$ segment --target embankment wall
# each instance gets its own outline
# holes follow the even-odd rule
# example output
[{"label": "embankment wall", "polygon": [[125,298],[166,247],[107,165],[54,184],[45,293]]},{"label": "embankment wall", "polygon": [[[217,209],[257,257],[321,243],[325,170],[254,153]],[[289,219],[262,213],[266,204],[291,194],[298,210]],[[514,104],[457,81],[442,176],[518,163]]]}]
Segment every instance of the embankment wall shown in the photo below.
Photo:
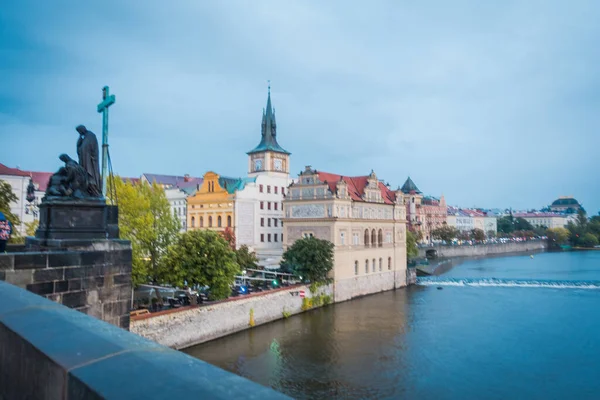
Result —
[{"label": "embankment wall", "polygon": [[517,242],[490,244],[451,246],[432,246],[419,248],[419,253],[418,257],[426,257],[428,250],[435,250],[438,257],[448,258],[459,257],[474,257],[510,253],[514,253],[532,251],[542,251],[547,249],[547,242],[543,240],[534,240],[536,241]]}]

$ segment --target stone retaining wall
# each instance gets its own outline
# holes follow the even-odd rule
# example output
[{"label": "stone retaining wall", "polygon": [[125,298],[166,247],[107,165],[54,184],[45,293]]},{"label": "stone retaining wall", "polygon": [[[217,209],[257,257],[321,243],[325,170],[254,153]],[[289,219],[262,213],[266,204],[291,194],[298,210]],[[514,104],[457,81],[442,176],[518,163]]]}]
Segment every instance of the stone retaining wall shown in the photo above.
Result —
[{"label": "stone retaining wall", "polygon": [[407,282],[407,278],[406,271],[386,271],[382,272],[377,272],[336,281],[334,285],[335,302],[342,302],[357,297],[395,289],[406,286]]},{"label": "stone retaining wall", "polygon": [[534,240],[534,241],[502,243],[492,244],[471,245],[451,246],[432,246],[419,248],[419,253],[418,257],[426,257],[427,250],[436,250],[438,257],[452,258],[453,257],[470,257],[522,252],[531,251],[542,251],[547,249],[547,242],[544,240]]}]

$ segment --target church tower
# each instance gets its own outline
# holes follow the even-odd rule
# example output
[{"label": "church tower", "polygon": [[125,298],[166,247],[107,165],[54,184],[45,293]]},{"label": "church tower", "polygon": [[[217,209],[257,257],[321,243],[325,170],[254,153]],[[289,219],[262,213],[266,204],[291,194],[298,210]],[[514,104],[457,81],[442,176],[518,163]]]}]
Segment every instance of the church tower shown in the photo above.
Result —
[{"label": "church tower", "polygon": [[255,176],[259,174],[264,174],[277,176],[282,175],[289,176],[289,159],[290,153],[281,147],[277,141],[277,129],[275,115],[275,111],[272,107],[270,93],[270,84],[268,90],[268,96],[266,108],[263,112],[261,128],[261,140],[257,147],[247,153],[249,157],[249,176]]}]

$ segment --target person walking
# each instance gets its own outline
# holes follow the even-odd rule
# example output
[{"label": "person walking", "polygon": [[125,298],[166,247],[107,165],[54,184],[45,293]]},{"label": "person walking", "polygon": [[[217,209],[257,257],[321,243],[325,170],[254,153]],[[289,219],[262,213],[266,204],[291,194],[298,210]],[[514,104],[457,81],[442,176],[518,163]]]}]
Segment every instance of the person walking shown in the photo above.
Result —
[{"label": "person walking", "polygon": [[2,212],[0,212],[0,253],[4,253],[6,250],[6,245],[12,233],[12,226],[11,224]]}]

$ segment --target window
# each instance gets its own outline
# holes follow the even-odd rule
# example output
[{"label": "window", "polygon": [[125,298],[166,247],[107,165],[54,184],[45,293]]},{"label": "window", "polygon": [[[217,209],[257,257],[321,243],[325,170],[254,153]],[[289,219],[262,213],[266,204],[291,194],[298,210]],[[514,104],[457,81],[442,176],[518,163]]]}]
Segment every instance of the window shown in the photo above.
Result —
[{"label": "window", "polygon": [[278,242],[278,235],[276,234],[273,235],[274,242]]},{"label": "window", "polygon": [[354,233],[353,236],[353,245],[358,245],[359,243],[359,235],[358,233]]},{"label": "window", "polygon": [[376,259],[373,259],[372,262],[372,271],[373,273],[376,272]]},{"label": "window", "polygon": [[268,234],[267,237],[268,242],[271,242],[271,234]]},{"label": "window", "polygon": [[217,226],[220,227],[222,226],[222,217],[220,216],[218,216],[217,221]]},{"label": "window", "polygon": [[209,216],[208,219],[208,227],[212,227],[212,216]]},{"label": "window", "polygon": [[364,243],[365,247],[369,247],[369,240],[370,242],[369,232],[367,228],[364,233]]},{"label": "window", "polygon": [[355,275],[358,275],[359,271],[359,262],[357,261],[355,261],[354,266],[354,271]]},{"label": "window", "polygon": [[267,209],[270,210],[271,210],[271,202],[267,202]]},{"label": "window", "polygon": [[369,263],[368,259],[366,260],[365,261],[365,273],[368,274],[369,272]]},{"label": "window", "polygon": [[203,227],[204,226],[203,217],[201,216],[199,221],[200,227]]},{"label": "window", "polygon": [[262,200],[260,203],[260,208],[261,210],[264,209],[264,203]]},{"label": "window", "polygon": [[230,227],[232,226],[232,218],[231,216],[227,216],[227,226]]},{"label": "window", "polygon": [[274,193],[277,194],[278,194],[278,187],[276,186],[274,186]]},{"label": "window", "polygon": [[383,243],[383,231],[380,229],[378,233],[378,243],[379,247],[382,247]]},{"label": "window", "polygon": [[302,234],[304,238],[307,238],[314,237],[313,233],[309,232],[305,232]]},{"label": "window", "polygon": [[340,243],[341,245],[345,245],[345,232],[340,232]]},{"label": "window", "polygon": [[382,265],[383,261],[381,257],[379,260],[379,272],[382,272]]},{"label": "window", "polygon": [[391,257],[388,257],[388,270],[391,270],[391,259],[392,261]]},{"label": "window", "polygon": [[371,235],[371,241],[372,247],[376,247],[376,243],[377,238],[375,229],[373,229]]},{"label": "window", "polygon": [[267,193],[271,193],[271,186],[269,185],[267,185]]},{"label": "window", "polygon": [[264,242],[264,234],[260,234],[260,238],[261,242]]},{"label": "window", "polygon": [[264,227],[264,218],[261,218],[261,222],[260,223],[261,227]]},{"label": "window", "polygon": [[267,218],[267,226],[270,227],[271,225],[271,218]]},{"label": "window", "polygon": [[261,183],[259,186],[259,192],[262,193],[263,193],[263,186]]},{"label": "window", "polygon": [[191,226],[194,227],[195,227],[195,217],[192,217],[191,220]]},{"label": "window", "polygon": [[388,232],[387,234],[386,232],[386,243],[392,243],[392,234]]},{"label": "window", "polygon": [[281,242],[284,242],[283,232],[281,235]]},{"label": "window", "polygon": [[273,222],[275,228],[276,227],[278,226],[278,220],[275,218],[273,218]]},{"label": "window", "polygon": [[285,196],[285,188],[283,187],[281,187],[281,194]]},{"label": "window", "polygon": [[278,210],[278,203],[276,202],[274,202],[274,210]]}]

